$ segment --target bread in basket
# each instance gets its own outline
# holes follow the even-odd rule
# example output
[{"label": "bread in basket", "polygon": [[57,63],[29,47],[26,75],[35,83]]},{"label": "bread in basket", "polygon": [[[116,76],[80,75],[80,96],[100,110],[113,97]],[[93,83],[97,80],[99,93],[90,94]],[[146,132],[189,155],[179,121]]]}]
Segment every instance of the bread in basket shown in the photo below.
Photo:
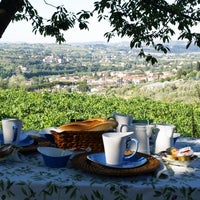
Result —
[{"label": "bread in basket", "polygon": [[58,148],[66,149],[70,148],[77,149],[85,149],[89,147],[90,148],[94,151],[103,151],[103,147],[102,134],[109,131],[114,131],[118,124],[115,120],[111,119],[108,120],[103,118],[94,118],[92,119],[88,119],[88,120],[72,122],[62,125],[55,130],[51,131],[54,137],[55,143]]}]

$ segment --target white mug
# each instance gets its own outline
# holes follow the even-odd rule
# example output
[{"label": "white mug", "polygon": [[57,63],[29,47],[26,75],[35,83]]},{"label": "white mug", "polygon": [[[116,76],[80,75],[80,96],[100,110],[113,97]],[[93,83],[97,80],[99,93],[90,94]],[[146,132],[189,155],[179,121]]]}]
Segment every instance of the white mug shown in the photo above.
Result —
[{"label": "white mug", "polygon": [[163,151],[167,151],[165,150],[173,146],[173,134],[176,127],[175,125],[171,124],[156,124],[156,131],[154,145],[154,153],[157,154]]},{"label": "white mug", "polygon": [[3,119],[2,122],[3,138],[4,144],[17,144],[19,140],[19,138],[22,128],[22,120],[16,119],[12,119],[13,118],[9,119]]},{"label": "white mug", "polygon": [[[102,135],[105,153],[106,163],[112,165],[118,165],[122,164],[124,160],[127,160],[134,156],[137,152],[138,148],[138,142],[134,137],[133,139],[134,133],[132,132],[122,132],[124,133],[118,132],[108,132],[110,133],[105,133]],[[132,152],[132,154],[127,156],[125,155],[125,151],[127,150],[131,150]]]}]

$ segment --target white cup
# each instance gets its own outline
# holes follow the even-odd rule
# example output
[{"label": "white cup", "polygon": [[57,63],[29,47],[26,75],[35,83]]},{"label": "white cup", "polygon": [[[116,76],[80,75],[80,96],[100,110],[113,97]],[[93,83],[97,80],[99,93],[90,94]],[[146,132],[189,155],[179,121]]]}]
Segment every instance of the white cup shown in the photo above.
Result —
[{"label": "white cup", "polygon": [[17,144],[19,140],[19,138],[22,128],[22,120],[16,119],[4,119],[2,120],[2,124],[3,136],[4,144]]},{"label": "white cup", "polygon": [[[138,142],[134,137],[133,139],[134,133],[132,132],[122,132],[124,133],[118,132],[108,132],[110,133],[105,133],[102,135],[105,153],[106,163],[112,165],[119,165],[123,163],[123,161],[125,161],[129,159],[134,156],[137,152],[138,148]],[[131,150],[132,152],[132,154],[127,156],[124,154],[126,150]]]}]

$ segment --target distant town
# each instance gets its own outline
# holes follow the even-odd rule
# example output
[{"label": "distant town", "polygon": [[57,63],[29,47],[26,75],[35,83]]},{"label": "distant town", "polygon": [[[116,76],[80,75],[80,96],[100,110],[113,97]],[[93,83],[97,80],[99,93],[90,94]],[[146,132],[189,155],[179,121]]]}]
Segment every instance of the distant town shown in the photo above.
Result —
[{"label": "distant town", "polygon": [[9,85],[17,86],[20,78],[20,86],[32,87],[41,89],[42,86],[49,87],[54,90],[62,90],[77,91],[81,90],[80,84],[85,86],[83,90],[92,93],[101,93],[110,88],[118,88],[125,87],[130,85],[135,86],[141,84],[147,83],[151,84],[151,87],[156,87],[155,82],[161,82],[169,80],[176,80],[178,75],[182,76],[185,72],[188,78],[196,78],[198,74],[198,69],[196,74],[192,73],[191,72],[198,67],[200,50],[194,46],[187,50],[185,48],[184,43],[176,42],[170,45],[171,52],[167,54],[156,52],[152,48],[147,48],[146,51],[152,54],[157,58],[158,62],[152,66],[151,63],[147,63],[144,59],[138,57],[138,50],[134,49],[130,49],[128,43],[110,44],[77,44],[71,45],[41,44],[0,44],[0,74],[2,85]]}]

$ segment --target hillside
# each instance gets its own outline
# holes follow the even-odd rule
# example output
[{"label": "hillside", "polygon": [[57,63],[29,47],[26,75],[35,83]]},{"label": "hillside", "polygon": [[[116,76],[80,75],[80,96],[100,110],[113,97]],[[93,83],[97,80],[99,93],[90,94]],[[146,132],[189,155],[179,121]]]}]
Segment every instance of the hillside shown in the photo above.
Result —
[{"label": "hillside", "polygon": [[44,90],[53,91],[86,92],[89,94],[98,94],[115,95],[120,97],[127,98],[134,96],[142,96],[151,98],[155,100],[168,101],[178,101],[191,103],[199,101],[199,86],[200,68],[199,59],[200,49],[192,45],[189,49],[185,50],[185,42],[173,42],[169,44],[171,52],[167,54],[163,54],[156,52],[151,48],[146,49],[146,51],[154,54],[158,60],[158,64],[152,65],[138,56],[138,49],[130,49],[128,42],[110,44],[104,43],[94,43],[68,44],[59,45],[55,44],[14,44],[10,43],[6,44],[0,43],[0,87],[5,89],[8,88],[25,88],[30,91],[40,91]]},{"label": "hillside", "polygon": [[137,97],[145,97],[149,98],[153,100],[167,102],[182,102],[191,104],[195,103],[200,102],[200,80],[177,80],[173,81],[158,82],[147,84],[142,84],[138,86],[134,87],[130,87],[122,88],[115,90],[111,91],[116,95],[120,97],[128,98]]}]

